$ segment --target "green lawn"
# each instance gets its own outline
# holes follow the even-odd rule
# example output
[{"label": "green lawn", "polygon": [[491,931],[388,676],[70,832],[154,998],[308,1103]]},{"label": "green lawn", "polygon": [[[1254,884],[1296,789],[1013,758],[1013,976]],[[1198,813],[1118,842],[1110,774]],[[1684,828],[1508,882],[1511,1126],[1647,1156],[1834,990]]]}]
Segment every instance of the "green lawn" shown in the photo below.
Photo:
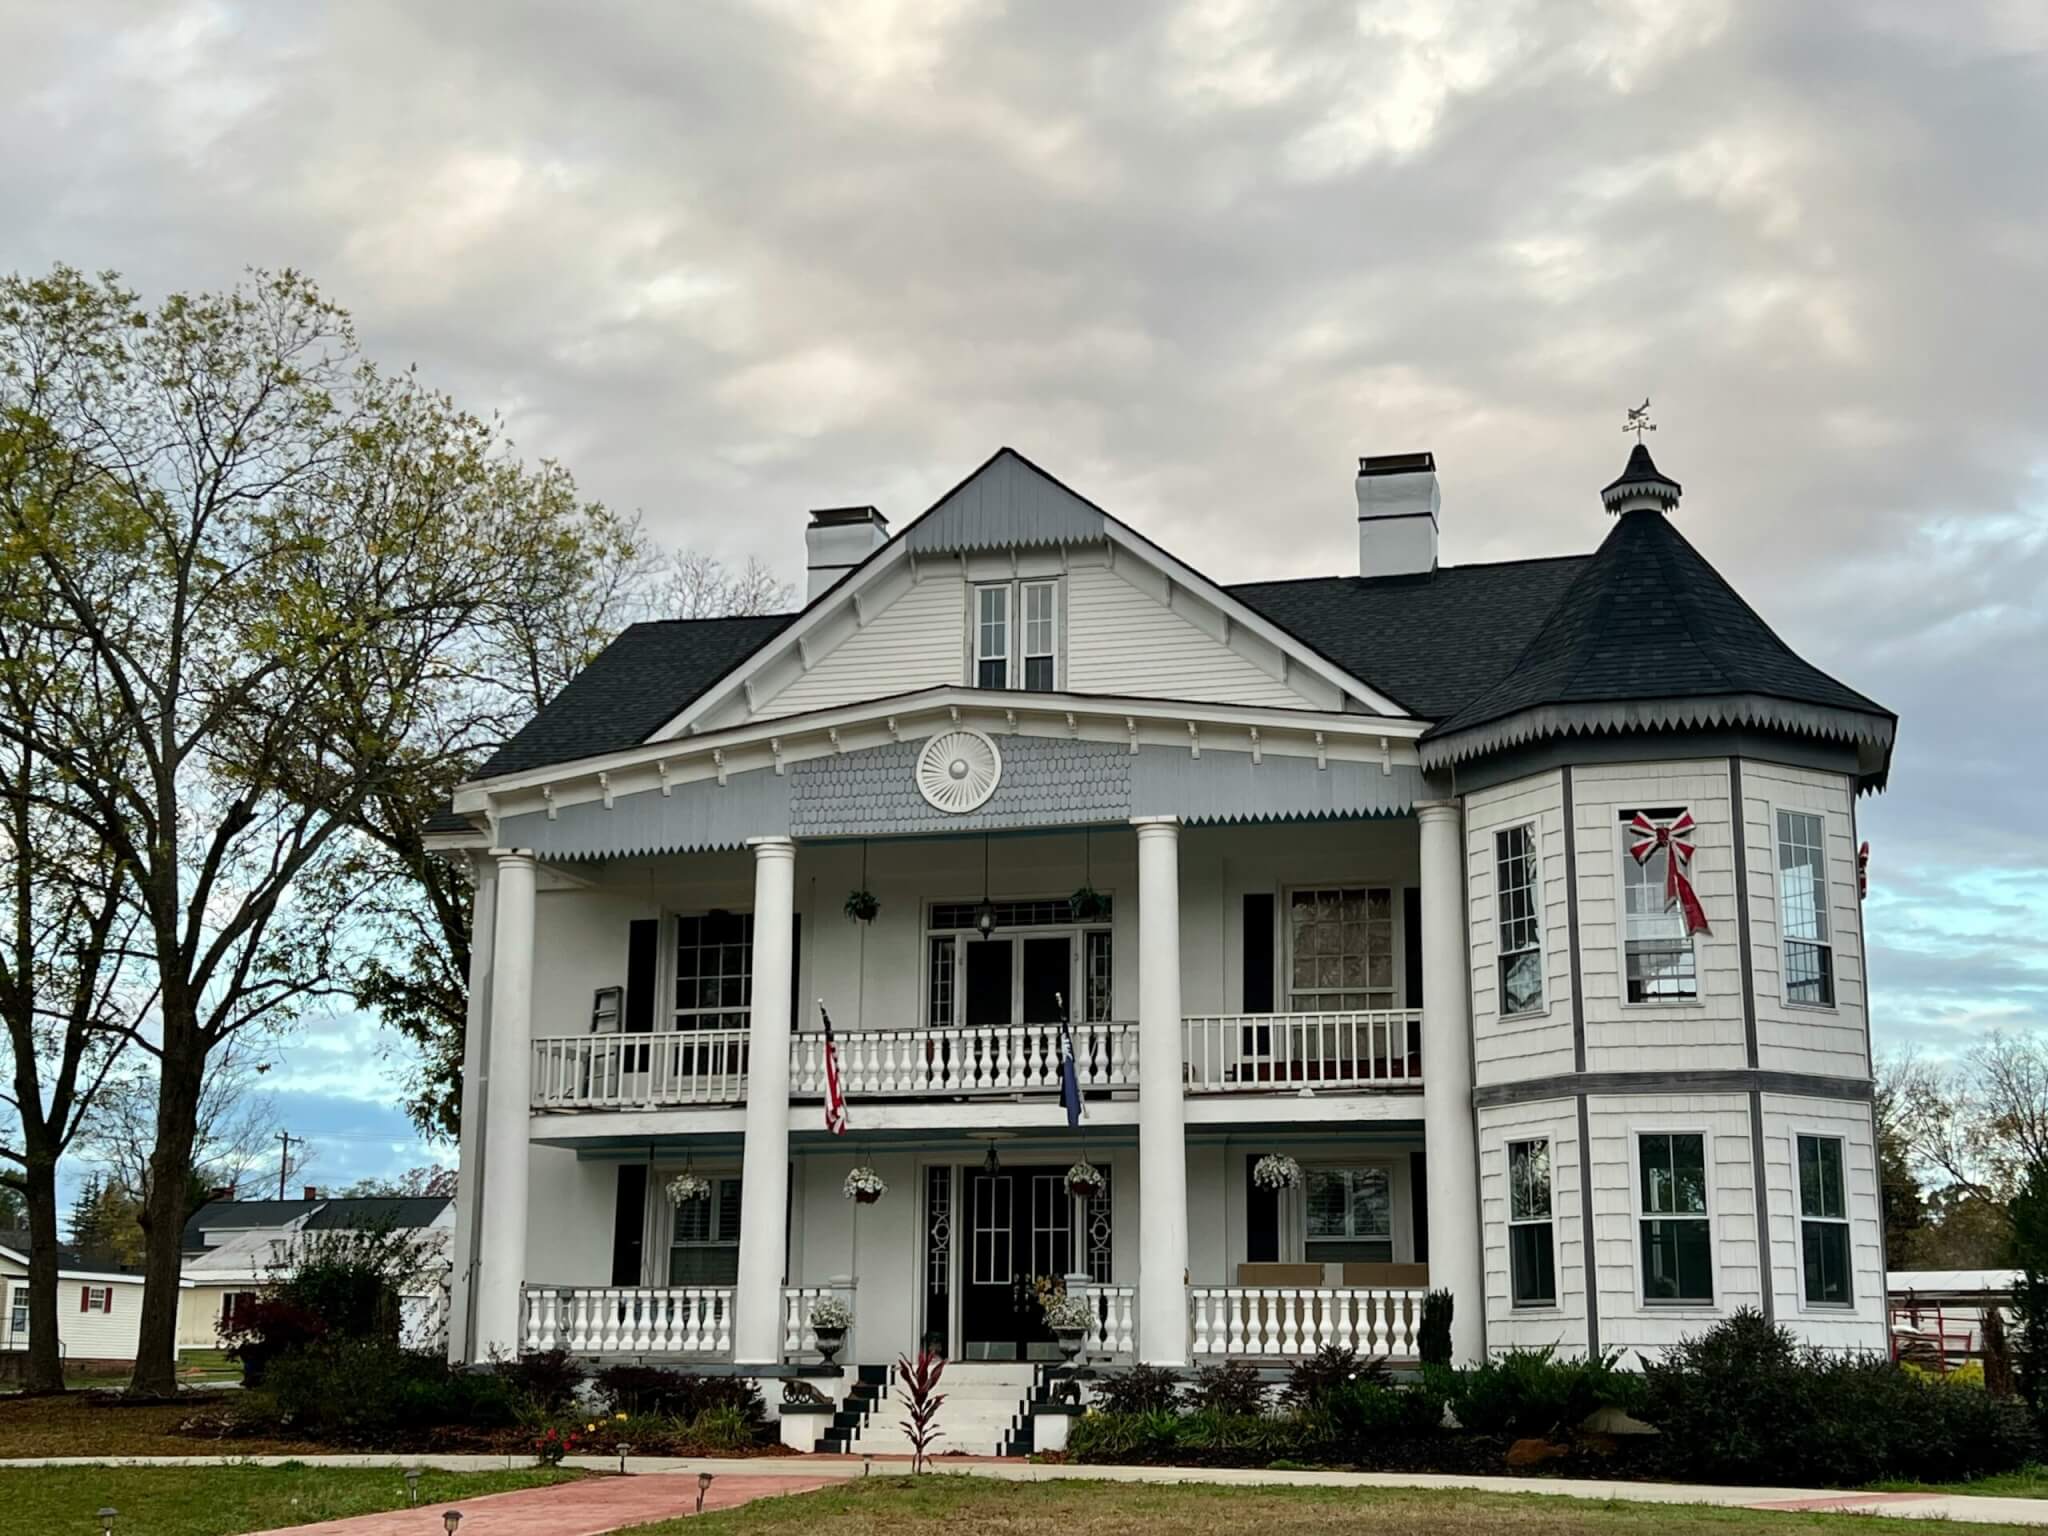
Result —
[{"label": "green lawn", "polygon": [[[952,1475],[871,1477],[814,1493],[765,1499],[739,1509],[636,1527],[618,1536],[767,1536],[958,1536],[1107,1536],[1149,1532],[1161,1536],[1242,1536],[1251,1532],[1307,1533],[1311,1536],[1476,1536],[1505,1530],[1526,1536],[1620,1536],[1652,1531],[1661,1536],[1869,1536],[1873,1523],[1867,1516],[1764,1512],[1573,1499],[1552,1495],[1493,1495],[1452,1491],[1259,1488],[1068,1481],[1015,1483]],[[1972,1526],[1973,1533],[2039,1536],[2023,1526]]]},{"label": "green lawn", "polygon": [[[0,1529],[36,1536],[85,1536],[100,1529],[94,1512],[106,1505],[117,1509],[116,1536],[222,1536],[403,1507],[408,1496],[400,1469],[319,1468],[292,1463],[284,1466],[106,1467],[0,1468]],[[439,1509],[478,1495],[557,1482],[576,1475],[530,1469],[474,1473],[427,1471],[421,1476],[421,1506]]]},{"label": "green lawn", "polygon": [[1886,1483],[1874,1485],[1888,1490],[1941,1492],[1990,1496],[2048,1499],[2048,1467],[2036,1464],[2011,1473],[1993,1475],[1968,1483],[1934,1486],[1906,1483]]}]

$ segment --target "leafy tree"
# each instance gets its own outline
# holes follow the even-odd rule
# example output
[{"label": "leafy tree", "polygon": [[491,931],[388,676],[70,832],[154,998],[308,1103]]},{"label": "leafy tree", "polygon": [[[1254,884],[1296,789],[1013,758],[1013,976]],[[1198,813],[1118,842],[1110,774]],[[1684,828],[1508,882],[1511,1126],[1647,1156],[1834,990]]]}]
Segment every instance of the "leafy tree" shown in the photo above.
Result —
[{"label": "leafy tree", "polygon": [[2048,1155],[2048,1037],[2000,1033],[1991,1035],[1956,1062],[1929,1060],[1909,1053],[1881,1064],[1879,1093],[1887,1117],[1910,1157],[1933,1172],[1941,1183],[2001,1204],[2013,1198],[2033,1165]]},{"label": "leafy tree", "polygon": [[[147,1015],[131,1015],[125,1039],[153,1057],[157,1110],[141,1222],[148,1246],[133,1392],[172,1393],[180,1243],[208,1060],[237,1031],[287,1025],[308,1002],[343,988],[350,972],[368,826],[393,824],[445,747],[444,717],[459,714],[492,625],[551,586],[547,571],[581,572],[613,520],[579,500],[566,472],[513,459],[498,425],[466,414],[410,374],[386,375],[361,358],[349,319],[298,273],[256,273],[231,292],[173,296],[149,310],[110,275],[95,280],[65,268],[0,281],[0,689],[0,741],[46,766],[64,792],[31,785],[28,800],[70,826],[103,862],[88,889],[120,895],[138,930],[124,954],[148,979]],[[33,712],[13,707],[34,686],[44,687]]]},{"label": "leafy tree", "polygon": [[25,1199],[18,1190],[7,1184],[0,1184],[0,1231],[16,1233],[26,1230],[28,1219]]},{"label": "leafy tree", "polygon": [[1913,1269],[1987,1269],[2008,1267],[2012,1262],[2013,1226],[2010,1208],[2004,1202],[1967,1189],[1949,1185],[1935,1190],[1927,1197],[1926,1218],[1920,1228],[1910,1234],[1904,1254],[1893,1258],[1894,1267]]},{"label": "leafy tree", "polygon": [[452,1167],[425,1165],[410,1169],[394,1178],[368,1178],[360,1180],[340,1191],[343,1197],[370,1197],[403,1198],[440,1196],[453,1197],[456,1192],[456,1170]]},{"label": "leafy tree", "polygon": [[1880,1068],[1873,1098],[1886,1260],[1892,1267],[1905,1267],[1911,1260],[1928,1218],[1925,1189],[1905,1133],[1899,1123],[1901,1091],[1896,1072],[1884,1063]]},{"label": "leafy tree", "polygon": [[2048,1157],[2031,1164],[2011,1205],[2014,1259],[2021,1272],[2013,1297],[2014,1320],[2017,1331],[2012,1350],[2019,1393],[2038,1415],[2048,1403]]}]

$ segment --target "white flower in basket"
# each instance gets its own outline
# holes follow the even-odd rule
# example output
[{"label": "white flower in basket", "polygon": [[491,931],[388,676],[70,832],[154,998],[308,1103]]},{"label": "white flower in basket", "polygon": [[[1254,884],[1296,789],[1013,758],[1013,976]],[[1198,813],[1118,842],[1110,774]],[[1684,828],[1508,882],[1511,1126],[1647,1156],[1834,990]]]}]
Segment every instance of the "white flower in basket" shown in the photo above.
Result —
[{"label": "white flower in basket", "polygon": [[1101,1169],[1084,1160],[1075,1163],[1066,1171],[1066,1181],[1071,1193],[1078,1196],[1091,1196],[1099,1194],[1106,1185],[1106,1179]]},{"label": "white flower in basket", "polygon": [[666,1186],[666,1192],[671,1203],[678,1206],[686,1202],[708,1198],[713,1190],[708,1179],[688,1171],[673,1176]]},{"label": "white flower in basket", "polygon": [[1046,1326],[1056,1331],[1069,1329],[1087,1331],[1098,1322],[1098,1313],[1094,1302],[1088,1297],[1064,1291],[1049,1296],[1043,1303],[1042,1309]]},{"label": "white flower in basket", "polygon": [[809,1323],[813,1331],[844,1331],[853,1325],[853,1312],[846,1302],[836,1296],[828,1295],[819,1300],[810,1312]]},{"label": "white flower in basket", "polygon": [[1303,1177],[1301,1166],[1293,1157],[1283,1154],[1269,1154],[1260,1158],[1253,1168],[1253,1182],[1261,1189],[1279,1190],[1296,1188],[1301,1184]]},{"label": "white flower in basket", "polygon": [[851,1170],[845,1180],[843,1191],[846,1198],[865,1204],[875,1203],[886,1193],[888,1185],[872,1167],[864,1165]]}]

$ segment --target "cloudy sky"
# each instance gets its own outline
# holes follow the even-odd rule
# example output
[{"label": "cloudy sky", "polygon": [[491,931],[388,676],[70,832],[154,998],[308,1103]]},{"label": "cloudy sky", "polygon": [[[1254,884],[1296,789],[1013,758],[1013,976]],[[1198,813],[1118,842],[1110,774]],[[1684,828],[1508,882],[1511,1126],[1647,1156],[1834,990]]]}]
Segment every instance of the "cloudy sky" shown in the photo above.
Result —
[{"label": "cloudy sky", "polygon": [[[1659,463],[1685,483],[1684,530],[1801,651],[1904,717],[1892,789],[1861,812],[1876,858],[1869,917],[1879,1042],[1954,1050],[1988,1029],[2048,1026],[2048,815],[2039,802],[2048,725],[2048,9],[2035,0],[1329,4],[912,0],[263,4],[0,0],[10,62],[0,108],[0,269],[115,268],[146,293],[228,284],[245,265],[298,265],[354,311],[369,349],[509,418],[524,452],[564,460],[590,494],[642,513],[664,540],[800,575],[803,509],[871,500],[900,523],[1006,442],[1212,573],[1235,580],[1355,569],[1351,472],[1357,453],[1434,449],[1444,485],[1444,558],[1460,562],[1586,550],[1606,531],[1595,493],[1623,460],[1622,406],[1654,398]],[[312,1029],[285,1054],[281,1106],[332,1181],[420,1161],[355,1025]]]}]

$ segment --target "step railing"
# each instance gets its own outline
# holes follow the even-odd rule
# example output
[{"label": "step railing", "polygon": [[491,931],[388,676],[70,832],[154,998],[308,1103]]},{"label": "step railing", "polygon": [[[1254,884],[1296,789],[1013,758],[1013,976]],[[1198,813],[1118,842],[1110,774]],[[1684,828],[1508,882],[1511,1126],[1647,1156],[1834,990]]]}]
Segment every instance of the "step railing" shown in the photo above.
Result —
[{"label": "step railing", "polygon": [[1327,1346],[1352,1349],[1364,1356],[1416,1357],[1424,1288],[1275,1286],[1271,1287],[1194,1287],[1189,1294],[1193,1354],[1200,1356],[1228,1355],[1283,1359],[1304,1358]]},{"label": "step railing", "polygon": [[536,1037],[532,1043],[531,1103],[536,1108],[626,1108],[659,1105],[734,1104],[743,1102],[748,1048],[747,1031],[741,1027],[712,1029]]},{"label": "step railing", "polygon": [[[904,1097],[1056,1092],[1060,1089],[1061,1031],[1057,1024],[948,1027],[920,1030],[834,1031],[842,1088],[849,1097],[900,1096]],[[1138,1072],[1136,1026],[1127,1023],[1099,1022],[1071,1026],[1076,1073],[1082,1090],[1135,1087]],[[824,1033],[804,1032],[791,1039],[791,1095],[816,1098],[824,1093]]]},{"label": "step railing", "polygon": [[[854,1307],[854,1289],[850,1286],[829,1286],[787,1286],[783,1291],[784,1334],[782,1347],[785,1361],[799,1355],[814,1355],[818,1354],[816,1333],[811,1318],[818,1305],[828,1297],[836,1297],[846,1303],[851,1311]],[[848,1328],[847,1342],[840,1352],[842,1360],[852,1360],[851,1345],[854,1329]],[[854,1327],[858,1326],[857,1312]]]},{"label": "step railing", "polygon": [[1316,1013],[1199,1015],[1184,1019],[1184,1076],[1189,1093],[1291,1092],[1372,1087],[1422,1085],[1420,1009]]},{"label": "step railing", "polygon": [[623,1354],[728,1359],[732,1351],[733,1287],[565,1287],[529,1286],[524,1289],[524,1346],[526,1353],[562,1349],[574,1354]]},{"label": "step railing", "polygon": [[1082,1358],[1127,1358],[1135,1353],[1136,1322],[1135,1318],[1136,1286],[1069,1282],[1068,1291],[1088,1303],[1094,1320],[1084,1338]]}]

